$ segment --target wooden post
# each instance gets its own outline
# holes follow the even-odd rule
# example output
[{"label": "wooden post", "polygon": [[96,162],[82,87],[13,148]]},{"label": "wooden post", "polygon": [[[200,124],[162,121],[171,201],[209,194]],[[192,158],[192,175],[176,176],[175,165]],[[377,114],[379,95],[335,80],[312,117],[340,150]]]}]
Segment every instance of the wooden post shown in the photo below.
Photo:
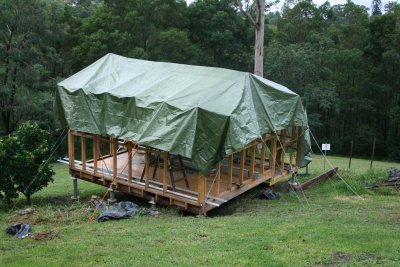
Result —
[{"label": "wooden post", "polygon": [[132,150],[133,148],[131,144],[129,144],[127,145],[128,164],[128,182],[131,183],[132,181],[132,158],[133,154]]},{"label": "wooden post", "polygon": [[350,169],[351,168],[351,164],[353,149],[353,143],[354,145],[353,139],[350,144],[350,151],[349,164],[348,168]]},{"label": "wooden post", "polygon": [[269,161],[270,165],[269,167],[272,171],[272,177],[276,176],[275,175],[276,156],[276,148],[277,136],[276,132],[273,132],[272,135],[273,136],[271,140],[270,150],[270,154]]},{"label": "wooden post", "polygon": [[374,155],[376,142],[376,138],[374,137],[373,141],[373,145],[372,150],[371,159],[370,168],[372,168],[373,164]]},{"label": "wooden post", "polygon": [[286,130],[282,130],[281,133],[282,133],[281,136],[281,149],[282,147],[281,153],[282,151],[281,156],[281,167],[282,171],[284,169],[285,157],[286,138]]},{"label": "wooden post", "polygon": [[70,168],[74,168],[75,166],[75,159],[74,142],[74,135],[72,134],[72,130],[69,130],[68,133],[68,150],[69,164]]},{"label": "wooden post", "polygon": [[147,148],[146,150],[145,159],[145,189],[147,190],[149,187],[150,171],[149,166],[150,168],[150,153]]},{"label": "wooden post", "polygon": [[239,153],[241,153],[240,162],[240,167],[239,180],[239,184],[243,184],[244,176],[244,169],[246,158],[246,149],[244,149]]},{"label": "wooden post", "polygon": [[301,153],[302,139],[302,127],[300,126],[298,126],[297,140],[297,144],[296,149],[297,149],[296,154],[296,165],[299,166],[301,157]]},{"label": "wooden post", "polygon": [[296,126],[293,126],[292,129],[290,144],[290,165],[292,165],[293,159],[293,153],[294,141],[296,138]]},{"label": "wooden post", "polygon": [[99,136],[97,135],[93,135],[93,156],[94,174],[96,175],[98,171],[98,162],[100,151],[100,145]]},{"label": "wooden post", "polygon": [[265,155],[266,147],[266,134],[263,134],[262,137],[262,145],[260,159],[260,166],[259,170],[261,175],[264,174]]},{"label": "wooden post", "polygon": [[215,181],[213,191],[214,196],[218,196],[219,195],[220,181],[220,172],[221,162],[218,162],[215,167],[216,167],[216,172],[215,176],[216,174]]},{"label": "wooden post", "polygon": [[113,178],[115,179],[118,175],[117,155],[118,145],[118,140],[115,138],[111,138],[111,144],[110,142],[111,151],[110,151],[112,155],[113,159],[112,163],[113,173]]},{"label": "wooden post", "polygon": [[166,193],[168,184],[168,152],[164,152],[162,153],[163,159],[163,190],[164,194]]},{"label": "wooden post", "polygon": [[199,173],[198,180],[198,201],[201,206],[205,201],[206,187],[206,178],[203,174]]},{"label": "wooden post", "polygon": [[86,147],[86,136],[85,138],[82,134],[81,139],[81,153],[82,169],[85,170],[86,170],[86,150],[87,152]]},{"label": "wooden post", "polygon": [[232,187],[232,183],[233,169],[233,162],[234,156],[232,153],[230,156],[229,154],[228,160],[228,164],[227,181],[228,185],[227,186],[227,190],[231,191]]},{"label": "wooden post", "polygon": [[254,178],[255,163],[256,151],[256,145],[253,145],[251,148],[251,157],[250,164],[249,175],[250,179]]}]

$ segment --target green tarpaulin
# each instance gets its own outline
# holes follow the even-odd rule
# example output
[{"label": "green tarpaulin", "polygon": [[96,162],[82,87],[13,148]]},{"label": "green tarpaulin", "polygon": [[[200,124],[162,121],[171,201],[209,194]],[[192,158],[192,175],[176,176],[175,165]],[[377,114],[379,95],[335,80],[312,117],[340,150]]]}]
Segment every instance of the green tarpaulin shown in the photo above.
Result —
[{"label": "green tarpaulin", "polygon": [[[56,117],[62,124],[74,130],[137,141],[141,144],[178,154],[191,159],[195,167],[207,175],[211,166],[221,160],[225,154],[240,150],[252,141],[260,138],[262,134],[295,126],[307,127],[307,117],[299,96],[283,86],[249,73],[219,68],[147,61],[127,58],[113,54],[108,54],[91,65],[58,84],[55,102]],[[305,139],[302,158],[308,150],[309,142]]]}]

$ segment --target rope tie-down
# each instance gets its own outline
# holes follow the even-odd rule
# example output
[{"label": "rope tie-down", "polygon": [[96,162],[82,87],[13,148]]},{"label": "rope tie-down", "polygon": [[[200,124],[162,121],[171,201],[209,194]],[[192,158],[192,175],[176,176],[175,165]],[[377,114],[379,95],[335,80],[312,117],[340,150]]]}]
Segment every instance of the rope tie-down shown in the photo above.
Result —
[{"label": "rope tie-down", "polygon": [[[125,166],[124,167],[120,173],[114,177],[112,182],[110,184],[105,193],[101,199],[97,204],[95,209],[89,218],[91,220],[96,220],[95,215],[98,210],[104,201],[116,180],[117,180],[118,176],[122,174],[126,168],[128,166],[130,157],[134,158],[133,157],[135,154],[137,150],[135,150],[139,144],[135,141],[125,139],[126,142],[130,142],[134,143],[134,144],[131,151],[128,155]],[[111,173],[109,170],[103,157],[102,156],[100,151],[98,151],[100,156],[101,157],[105,167],[106,167],[108,173],[111,177]],[[114,168],[117,168],[117,166],[114,166]],[[98,150],[97,145],[96,148]],[[136,151],[135,152],[135,153],[132,152]]]}]

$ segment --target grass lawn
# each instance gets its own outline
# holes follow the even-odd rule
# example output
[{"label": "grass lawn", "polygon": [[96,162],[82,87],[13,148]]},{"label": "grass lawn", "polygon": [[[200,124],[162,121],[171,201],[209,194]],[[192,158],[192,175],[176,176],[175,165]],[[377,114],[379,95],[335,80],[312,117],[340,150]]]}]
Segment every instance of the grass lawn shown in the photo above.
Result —
[{"label": "grass lawn", "polygon": [[[334,167],[338,167],[342,170],[349,170],[358,173],[363,172],[370,168],[370,160],[361,159],[357,158],[352,158],[351,166],[350,170],[348,167],[349,161],[349,157],[330,156],[328,153],[327,157],[327,161],[325,162],[326,170],[330,169],[331,165]],[[317,171],[322,171],[324,168],[324,157],[320,154],[318,155],[312,155],[313,161],[309,165],[309,172]],[[383,161],[373,161],[373,168],[380,169],[390,169],[391,167],[395,167],[400,169],[400,163],[389,162]]]},{"label": "grass lawn", "polygon": [[[86,182],[78,181],[81,201],[73,203],[68,201],[72,191],[72,183],[65,165],[55,164],[56,176],[53,184],[33,196],[33,206],[36,210],[35,214],[23,218],[14,216],[19,209],[27,208],[21,200],[12,211],[3,205],[0,210],[0,223],[2,230],[19,219],[32,223],[33,233],[53,231],[49,236],[37,241],[32,236],[22,240],[18,240],[4,233],[0,233],[0,265],[5,266],[64,266],[90,266],[94,265],[117,266],[193,266],[197,265],[274,266],[334,266],[338,265],[355,266],[370,266],[382,264],[389,266],[400,266],[400,208],[399,193],[386,188],[376,193],[364,188],[366,185],[386,179],[387,171],[382,169],[362,170],[369,167],[369,161],[353,160],[354,172],[343,171],[342,177],[362,195],[363,199],[353,195],[347,188],[342,181],[337,178],[304,191],[306,200],[302,194],[282,193],[280,200],[268,201],[252,198],[258,189],[253,190],[213,212],[206,218],[199,218],[189,215],[183,215],[174,208],[160,208],[162,215],[154,216],[137,216],[133,219],[100,223],[88,221],[89,207],[86,202],[92,194],[102,195],[106,189]],[[309,170],[321,169],[316,167],[321,158],[316,157]],[[346,159],[335,158],[331,161],[337,161],[339,166],[345,165]],[[389,167],[393,164],[376,162],[376,166]],[[129,198],[122,195],[116,195],[122,198]]]}]

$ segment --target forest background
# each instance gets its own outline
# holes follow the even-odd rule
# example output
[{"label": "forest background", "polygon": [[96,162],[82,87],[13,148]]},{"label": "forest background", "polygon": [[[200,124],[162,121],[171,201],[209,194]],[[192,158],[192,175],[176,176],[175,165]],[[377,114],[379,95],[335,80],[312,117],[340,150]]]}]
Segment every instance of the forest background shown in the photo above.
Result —
[{"label": "forest background", "polygon": [[[219,67],[252,72],[254,60],[254,27],[239,11],[235,0],[198,0],[188,4],[181,0],[0,0],[0,111],[1,115],[0,136],[11,134],[24,120],[36,121],[41,127],[50,131],[55,142],[61,132],[53,118],[53,98],[57,82],[78,71],[109,52],[140,59]],[[358,5],[350,1],[342,5],[330,5],[328,1],[318,7],[310,0],[299,1],[287,0],[280,11],[266,12],[264,54],[264,77],[286,86],[300,95],[307,110],[310,128],[321,142],[331,143],[334,154],[348,155],[350,142],[354,141],[353,155],[365,157],[371,154],[373,138],[377,139],[375,156],[400,162],[400,4],[391,1],[383,7],[380,0],[373,0],[370,8]]]}]

